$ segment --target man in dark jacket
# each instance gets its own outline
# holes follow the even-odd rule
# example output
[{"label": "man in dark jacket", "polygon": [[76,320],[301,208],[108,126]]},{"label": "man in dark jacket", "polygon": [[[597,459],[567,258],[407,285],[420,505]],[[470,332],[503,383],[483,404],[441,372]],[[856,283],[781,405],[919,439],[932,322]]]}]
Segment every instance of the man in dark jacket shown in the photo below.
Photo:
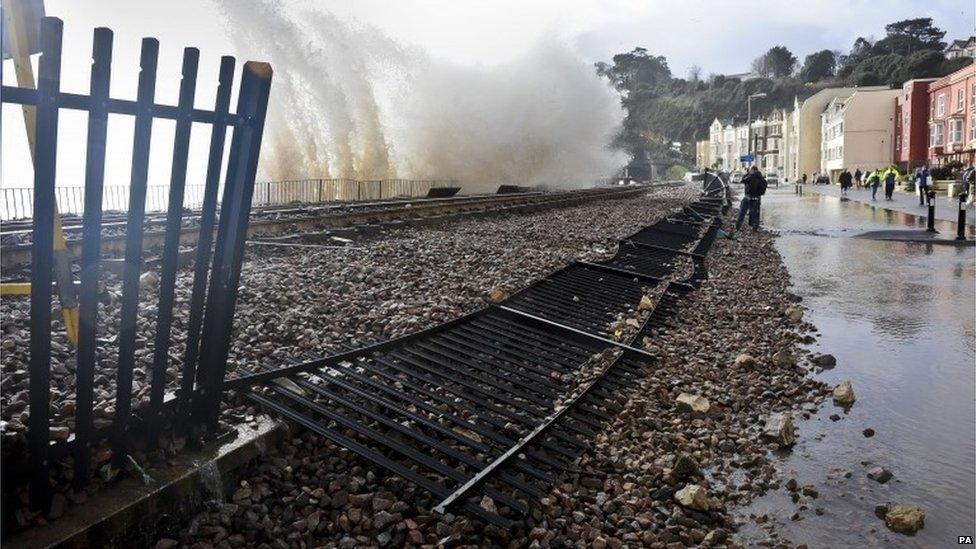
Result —
[{"label": "man in dark jacket", "polygon": [[766,193],[767,183],[756,166],[752,166],[748,173],[743,177],[742,181],[744,192],[744,196],[740,204],[740,208],[736,225],[736,230],[740,229],[747,211],[749,214],[749,224],[756,231],[759,227],[761,197]]},{"label": "man in dark jacket", "polygon": [[852,183],[853,179],[852,174],[845,168],[839,176],[839,180],[841,188],[841,194],[845,195],[849,193],[849,189],[852,187]]}]

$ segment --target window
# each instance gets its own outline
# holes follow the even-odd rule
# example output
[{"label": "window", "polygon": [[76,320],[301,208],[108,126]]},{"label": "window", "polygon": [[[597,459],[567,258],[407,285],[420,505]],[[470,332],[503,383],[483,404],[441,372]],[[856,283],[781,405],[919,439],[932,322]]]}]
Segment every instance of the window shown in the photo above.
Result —
[{"label": "window", "polygon": [[948,144],[961,143],[963,134],[963,125],[964,121],[961,119],[954,119],[949,121],[949,135]]},{"label": "window", "polygon": [[970,118],[970,140],[976,141],[976,115],[972,115]]},{"label": "window", "polygon": [[944,116],[946,111],[946,98],[945,94],[939,94],[936,104],[936,116]]},{"label": "window", "polygon": [[895,148],[899,150],[901,149],[902,139],[901,135],[899,135],[896,137],[896,141]]},{"label": "window", "polygon": [[957,97],[956,110],[961,111],[965,108],[965,87],[960,87],[957,91]]},{"label": "window", "polygon": [[943,124],[933,124],[931,127],[931,133],[930,146],[933,147],[941,146],[943,141]]}]

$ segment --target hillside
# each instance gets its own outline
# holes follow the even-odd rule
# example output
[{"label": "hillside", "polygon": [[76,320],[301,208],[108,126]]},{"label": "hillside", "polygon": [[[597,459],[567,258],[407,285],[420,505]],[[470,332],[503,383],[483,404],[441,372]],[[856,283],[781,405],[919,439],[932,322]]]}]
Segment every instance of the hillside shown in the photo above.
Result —
[{"label": "hillside", "polygon": [[945,32],[933,26],[930,17],[895,22],[885,26],[885,38],[875,41],[860,36],[846,55],[829,49],[809,54],[801,64],[788,48],[777,44],[751,63],[756,77],[743,80],[716,74],[702,79],[699,69],[693,67],[687,78],[674,77],[665,57],[653,55],[641,47],[614,56],[611,63],[596,63],[596,71],[617,89],[628,117],[613,144],[630,155],[632,169],[650,164],[690,164],[693,147],[672,148],[674,142],[689,143],[708,137],[708,127],[715,118],[746,119],[747,96],[761,92],[767,94],[761,101],[753,101],[753,117],[763,116],[775,109],[791,109],[795,98],[802,100],[826,87],[849,85],[883,85],[898,86],[912,78],[943,76],[971,62],[969,58],[946,59],[943,54]]}]

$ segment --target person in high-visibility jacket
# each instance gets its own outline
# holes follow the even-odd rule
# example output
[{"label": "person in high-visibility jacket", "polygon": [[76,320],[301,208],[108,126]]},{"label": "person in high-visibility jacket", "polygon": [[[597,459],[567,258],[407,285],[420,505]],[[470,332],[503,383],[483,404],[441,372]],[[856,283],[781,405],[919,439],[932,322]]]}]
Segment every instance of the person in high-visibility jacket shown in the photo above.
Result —
[{"label": "person in high-visibility jacket", "polygon": [[883,176],[885,184],[885,198],[889,201],[893,199],[893,193],[895,186],[896,180],[899,175],[898,171],[894,166],[890,166],[883,172]]},{"label": "person in high-visibility jacket", "polygon": [[872,200],[876,200],[876,194],[880,184],[881,178],[881,174],[879,170],[872,170],[866,178],[866,184],[870,186],[872,195]]}]

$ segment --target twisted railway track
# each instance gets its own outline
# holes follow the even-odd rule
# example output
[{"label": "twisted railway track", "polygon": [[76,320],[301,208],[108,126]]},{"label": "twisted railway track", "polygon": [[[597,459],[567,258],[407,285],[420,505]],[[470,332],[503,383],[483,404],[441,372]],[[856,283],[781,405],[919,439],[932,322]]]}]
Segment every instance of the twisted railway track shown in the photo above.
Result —
[{"label": "twisted railway track", "polygon": [[[292,421],[353,452],[374,465],[408,481],[434,499],[433,511],[444,513],[456,508],[502,528],[510,527],[514,516],[529,513],[528,499],[541,497],[621,408],[619,394],[638,381],[655,358],[639,345],[662,328],[667,317],[680,308],[682,296],[695,290],[707,276],[705,257],[716,237],[728,199],[725,185],[707,187],[702,198],[663,220],[622,240],[616,256],[602,263],[575,262],[499,303],[439,326],[374,345],[329,356],[270,366],[227,381],[229,388],[278,417]],[[659,297],[643,321],[627,333],[610,331],[621,313],[633,312],[652,289]],[[691,273],[678,281],[680,263],[692,261]]]}]

